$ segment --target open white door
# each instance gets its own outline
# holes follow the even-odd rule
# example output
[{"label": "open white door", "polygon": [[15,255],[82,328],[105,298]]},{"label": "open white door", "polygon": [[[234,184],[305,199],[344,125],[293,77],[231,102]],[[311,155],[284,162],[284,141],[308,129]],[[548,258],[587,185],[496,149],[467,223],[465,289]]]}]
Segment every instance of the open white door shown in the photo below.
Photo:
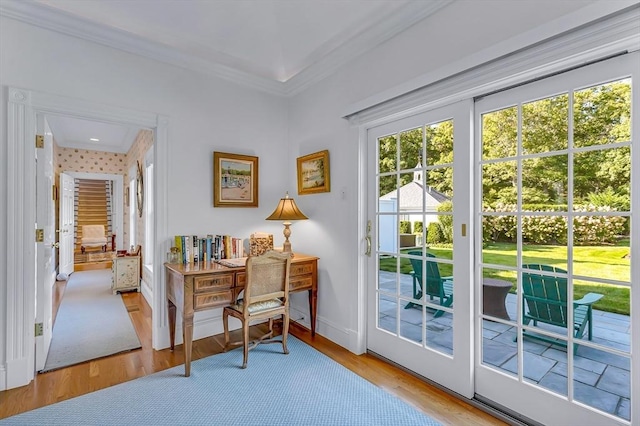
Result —
[{"label": "open white door", "polygon": [[[55,209],[53,199],[53,156],[52,152],[53,140],[51,132],[45,118],[42,114],[37,114],[37,120],[36,134],[43,136],[43,144],[41,148],[36,148],[36,229],[42,231],[43,242],[36,242],[36,315],[35,319],[36,325],[35,349],[36,349],[35,363],[36,371],[42,370],[45,364],[52,336],[52,288],[55,283],[55,241],[54,237]],[[36,236],[41,232],[37,231]]]},{"label": "open white door", "polygon": [[61,172],[60,177],[59,228],[59,241],[60,263],[59,272],[69,275],[74,272],[74,178]]}]

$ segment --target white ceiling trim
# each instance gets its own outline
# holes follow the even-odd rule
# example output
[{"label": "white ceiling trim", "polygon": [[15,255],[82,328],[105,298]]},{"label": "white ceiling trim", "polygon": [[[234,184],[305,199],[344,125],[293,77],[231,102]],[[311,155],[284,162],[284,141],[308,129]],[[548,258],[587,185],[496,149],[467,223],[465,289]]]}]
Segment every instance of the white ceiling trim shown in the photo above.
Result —
[{"label": "white ceiling trim", "polygon": [[[368,27],[363,25],[351,31],[354,35],[346,42],[335,48],[336,40],[332,40],[316,51],[307,67],[285,82],[281,82],[249,73],[196,56],[182,53],[160,43],[153,42],[131,33],[86,20],[60,10],[36,3],[13,0],[3,0],[0,4],[0,15],[53,31],[89,41],[184,68],[213,75],[241,85],[279,96],[293,96],[326,77],[343,65],[380,44],[449,4],[455,0],[436,0],[428,2],[411,2],[386,16],[384,20]],[[324,56],[322,51],[328,51]]]}]

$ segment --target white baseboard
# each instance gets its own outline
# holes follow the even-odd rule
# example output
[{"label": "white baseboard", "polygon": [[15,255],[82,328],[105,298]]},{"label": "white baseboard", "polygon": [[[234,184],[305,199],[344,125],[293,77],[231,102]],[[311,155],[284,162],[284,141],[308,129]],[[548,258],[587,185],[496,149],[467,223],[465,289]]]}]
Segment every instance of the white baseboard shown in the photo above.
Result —
[{"label": "white baseboard", "polygon": [[0,365],[0,391],[2,391],[7,390],[6,371],[6,366],[4,365]]}]

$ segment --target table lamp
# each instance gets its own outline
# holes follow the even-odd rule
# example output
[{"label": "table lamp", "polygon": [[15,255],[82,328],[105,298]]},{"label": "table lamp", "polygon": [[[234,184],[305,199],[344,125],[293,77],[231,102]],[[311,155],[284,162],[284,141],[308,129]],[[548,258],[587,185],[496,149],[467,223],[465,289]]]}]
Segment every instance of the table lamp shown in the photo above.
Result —
[{"label": "table lamp", "polygon": [[300,210],[293,199],[289,198],[288,191],[285,197],[281,198],[275,210],[266,220],[282,220],[284,225],[284,230],[283,232],[285,239],[283,246],[283,253],[291,253],[291,243],[288,241],[292,231],[289,228],[291,224],[290,220],[303,220],[308,219]]}]

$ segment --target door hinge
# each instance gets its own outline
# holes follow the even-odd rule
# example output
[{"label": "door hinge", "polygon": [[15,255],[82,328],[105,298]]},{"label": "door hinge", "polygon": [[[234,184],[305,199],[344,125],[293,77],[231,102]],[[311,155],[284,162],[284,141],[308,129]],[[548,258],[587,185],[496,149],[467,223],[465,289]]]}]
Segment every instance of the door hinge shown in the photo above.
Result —
[{"label": "door hinge", "polygon": [[42,336],[43,334],[43,323],[36,323],[35,326],[35,337]]},{"label": "door hinge", "polygon": [[44,148],[44,136],[42,135],[36,135],[35,144],[36,144],[36,148]]},{"label": "door hinge", "polygon": [[44,230],[42,229],[36,229],[36,243],[39,243],[44,241]]}]

